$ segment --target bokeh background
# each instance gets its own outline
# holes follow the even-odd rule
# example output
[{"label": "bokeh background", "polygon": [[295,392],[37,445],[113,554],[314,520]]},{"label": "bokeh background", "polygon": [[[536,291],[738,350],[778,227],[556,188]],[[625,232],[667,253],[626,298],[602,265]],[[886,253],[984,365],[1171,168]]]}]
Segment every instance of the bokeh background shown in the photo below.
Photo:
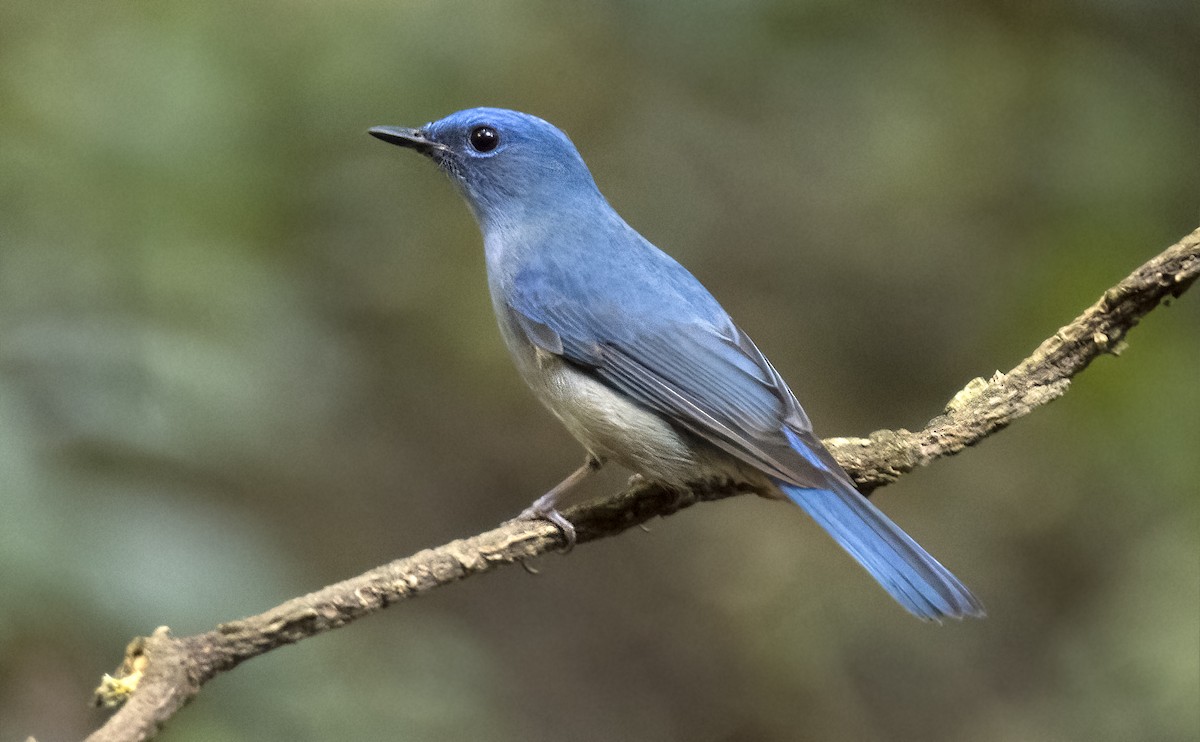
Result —
[{"label": "bokeh background", "polygon": [[[579,463],[581,451],[522,387],[499,342],[486,293],[479,234],[456,193],[427,161],[367,137],[371,124],[418,124],[475,104],[522,108],[554,121],[573,136],[609,198],[630,222],[703,279],[794,385],[824,435],[923,425],[970,378],[1010,367],[1126,273],[1200,223],[1200,21],[1190,0],[1026,3],[743,2],[739,3],[279,2],[42,3],[12,0],[0,5],[0,740],[79,738],[106,717],[85,703],[128,639],[163,624],[191,634],[427,546],[483,530],[512,515]],[[938,628],[910,619],[794,508],[748,497],[717,503],[539,564],[539,578],[513,568],[443,590],[335,633],[258,659],[215,681],[163,731],[162,740],[1063,740],[1196,739],[1200,732],[1200,295],[1188,295],[1144,321],[1120,359],[1100,358],[1062,399],[975,448],[877,493],[878,502],[985,600],[988,620]],[[624,481],[614,472],[590,491],[602,495]]]}]

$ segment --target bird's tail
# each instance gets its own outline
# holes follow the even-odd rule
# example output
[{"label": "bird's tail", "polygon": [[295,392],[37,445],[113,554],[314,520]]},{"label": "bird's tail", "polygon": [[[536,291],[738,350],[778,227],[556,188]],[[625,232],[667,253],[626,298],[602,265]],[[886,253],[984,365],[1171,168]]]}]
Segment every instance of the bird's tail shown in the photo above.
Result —
[{"label": "bird's tail", "polygon": [[868,500],[847,484],[831,481],[831,489],[807,489],[779,482],[780,489],[793,501],[799,505],[878,581],[889,594],[910,612],[922,619],[959,618],[984,615],[982,604],[961,582]]},{"label": "bird's tail", "polygon": [[910,612],[922,619],[981,617],[985,614],[982,604],[959,580],[853,487],[842,471],[831,472],[827,470],[829,489],[811,489],[777,481],[780,490],[802,508],[872,575],[889,594]]}]

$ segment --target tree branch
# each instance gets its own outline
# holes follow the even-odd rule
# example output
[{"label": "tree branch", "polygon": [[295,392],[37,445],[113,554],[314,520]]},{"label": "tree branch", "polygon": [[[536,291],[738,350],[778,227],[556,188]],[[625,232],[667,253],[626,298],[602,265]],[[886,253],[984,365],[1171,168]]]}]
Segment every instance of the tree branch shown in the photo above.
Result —
[{"label": "tree branch", "polygon": [[[542,521],[511,521],[487,532],[415,554],[287,602],[258,615],[223,624],[206,633],[176,638],[164,627],[131,643],[116,677],[106,676],[96,695],[97,704],[124,706],[86,740],[90,742],[119,742],[148,740],[213,677],[267,651],[340,627],[391,604],[498,567],[527,560],[563,546],[558,529]],[[832,438],[824,442],[865,493],[891,482],[907,472],[970,446],[1065,393],[1072,378],[1103,353],[1119,354],[1127,332],[1167,297],[1178,297],[1200,276],[1200,230],[1195,231],[1126,277],[1008,373],[973,380],[952,398],[945,410],[918,432],[881,430],[862,438]],[[655,517],[664,517],[699,502],[720,499],[742,493],[728,482],[705,482],[683,492],[639,481],[615,496],[570,508],[565,514],[577,526],[579,543],[612,536]]]}]

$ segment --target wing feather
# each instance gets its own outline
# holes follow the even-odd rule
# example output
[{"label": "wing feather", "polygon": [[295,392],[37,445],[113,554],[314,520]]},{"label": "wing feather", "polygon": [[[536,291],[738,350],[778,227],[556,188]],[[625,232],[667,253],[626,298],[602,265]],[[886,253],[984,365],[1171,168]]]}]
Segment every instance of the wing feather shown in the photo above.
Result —
[{"label": "wing feather", "polygon": [[811,423],[788,387],[751,340],[722,313],[720,322],[662,320],[667,313],[656,313],[654,323],[632,325],[628,308],[592,301],[567,300],[560,292],[546,290],[546,283],[527,278],[516,283],[524,290],[510,293],[509,306],[529,340],[543,350],[562,357],[609,386],[688,431],[775,478],[803,487],[823,486],[832,473],[844,477],[834,462],[811,461],[793,449],[784,433],[786,427],[801,435],[811,433]]}]

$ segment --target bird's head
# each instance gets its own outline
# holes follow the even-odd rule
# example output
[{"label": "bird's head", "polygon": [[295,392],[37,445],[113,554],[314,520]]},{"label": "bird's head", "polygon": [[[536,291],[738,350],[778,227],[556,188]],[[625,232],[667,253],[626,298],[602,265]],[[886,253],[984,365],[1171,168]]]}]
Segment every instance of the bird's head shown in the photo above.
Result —
[{"label": "bird's head", "polygon": [[560,130],[542,119],[528,114],[498,108],[475,108],[460,111],[416,129],[387,126],[373,127],[368,133],[386,142],[413,149],[430,157],[457,183],[481,225],[485,228],[567,205],[578,199],[600,197],[591,174],[570,139]]}]

